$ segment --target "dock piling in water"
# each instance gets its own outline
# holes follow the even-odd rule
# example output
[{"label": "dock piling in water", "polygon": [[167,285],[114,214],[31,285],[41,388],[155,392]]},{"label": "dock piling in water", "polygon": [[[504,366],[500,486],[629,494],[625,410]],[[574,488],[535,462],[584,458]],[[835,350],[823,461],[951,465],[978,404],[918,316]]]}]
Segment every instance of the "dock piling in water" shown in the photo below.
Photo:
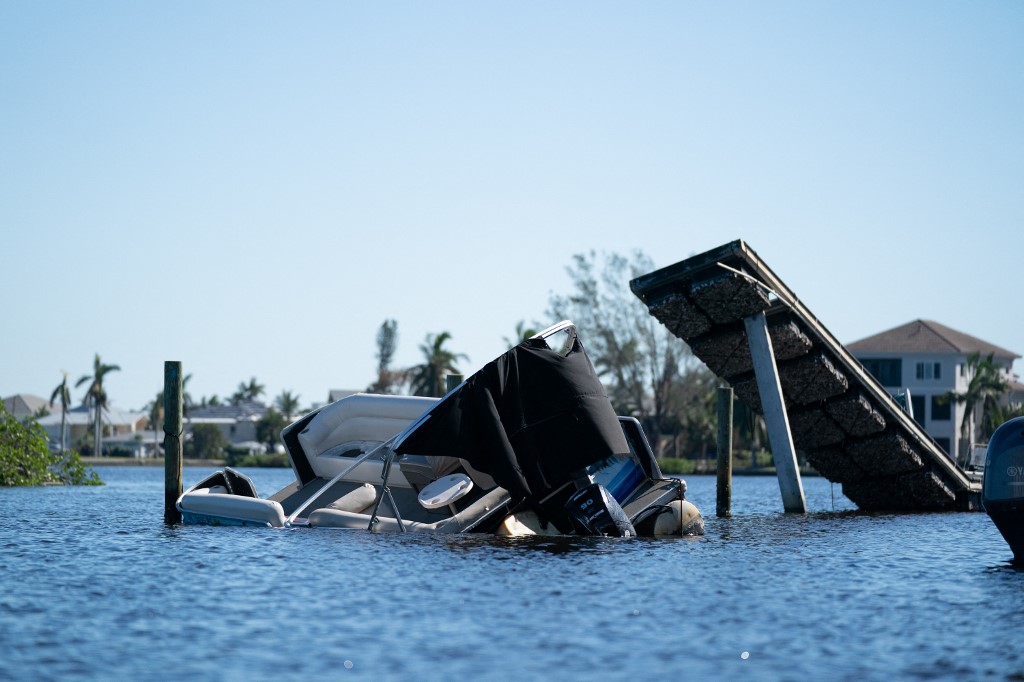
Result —
[{"label": "dock piling in water", "polygon": [[165,361],[164,372],[164,421],[163,428],[165,436],[164,443],[165,469],[165,507],[164,512],[165,522],[169,524],[180,523],[181,515],[176,506],[176,502],[182,491],[182,465],[183,457],[182,436],[183,392],[182,363],[178,361]]}]

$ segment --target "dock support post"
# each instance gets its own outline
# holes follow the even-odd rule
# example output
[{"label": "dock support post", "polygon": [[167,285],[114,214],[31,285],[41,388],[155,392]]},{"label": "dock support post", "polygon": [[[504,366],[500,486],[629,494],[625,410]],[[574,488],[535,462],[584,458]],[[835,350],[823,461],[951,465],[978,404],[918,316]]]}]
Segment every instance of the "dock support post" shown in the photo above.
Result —
[{"label": "dock support post", "polygon": [[182,467],[183,457],[182,436],[183,392],[182,363],[178,361],[165,361],[164,372],[164,419],[163,428],[165,436],[164,443],[165,473],[165,502],[164,517],[167,524],[181,523],[181,515],[175,505],[182,492]]},{"label": "dock support post", "polygon": [[446,374],[446,393],[451,391],[464,381],[464,376],[460,374]]},{"label": "dock support post", "polygon": [[716,513],[718,517],[731,517],[732,452],[733,444],[733,388],[727,387],[718,387],[717,400],[717,482]]},{"label": "dock support post", "polygon": [[761,312],[744,320],[756,378],[785,512],[806,513],[807,509],[787,414],[765,314]]}]

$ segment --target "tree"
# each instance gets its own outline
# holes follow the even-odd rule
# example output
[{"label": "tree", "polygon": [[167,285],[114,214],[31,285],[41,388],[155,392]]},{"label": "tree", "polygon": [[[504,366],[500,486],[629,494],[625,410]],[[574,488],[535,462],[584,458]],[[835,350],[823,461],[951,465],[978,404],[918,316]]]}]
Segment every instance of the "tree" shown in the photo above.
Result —
[{"label": "tree", "polygon": [[275,400],[275,405],[283,415],[286,421],[290,422],[295,415],[299,412],[299,395],[293,395],[289,390],[284,390]]},{"label": "tree", "polygon": [[214,424],[194,424],[191,429],[191,437],[184,442],[184,455],[189,458],[202,459],[221,459],[224,454],[224,449],[228,442],[220,428]]},{"label": "tree", "polygon": [[606,383],[612,403],[618,413],[637,416],[643,424],[657,455],[662,457],[668,441],[663,435],[677,427],[674,422],[682,417],[675,405],[687,402],[685,376],[692,356],[687,345],[674,336],[651,316],[644,305],[627,289],[629,280],[653,270],[653,263],[640,251],[634,252],[632,261],[618,254],[604,255],[601,264],[595,251],[576,255],[567,271],[576,290],[568,296],[551,295],[549,313],[553,319],[571,319],[578,328],[598,372]]},{"label": "tree", "polygon": [[82,463],[77,452],[69,449],[62,455],[49,451],[46,434],[36,421],[21,423],[0,403],[0,486],[31,486],[52,483],[61,483],[73,485],[103,485],[96,473]]},{"label": "tree", "polygon": [[258,383],[255,377],[252,377],[247,384],[242,381],[231,399],[231,404],[237,404],[243,402],[247,402],[256,401],[265,391],[264,385]]},{"label": "tree", "polygon": [[272,450],[278,442],[280,432],[288,423],[283,415],[271,407],[257,423],[256,428],[256,435],[258,441],[265,444]]},{"label": "tree", "polygon": [[442,332],[438,335],[428,334],[424,342],[419,347],[424,356],[424,364],[413,367],[410,371],[411,389],[413,394],[419,396],[442,396],[445,392],[445,374],[459,374],[456,364],[459,360],[468,359],[465,354],[451,352],[443,346],[452,338],[448,332]]},{"label": "tree", "polygon": [[969,377],[968,386],[962,394],[951,390],[945,397],[965,406],[960,427],[960,448],[961,456],[969,456],[971,444],[975,441],[975,422],[979,424],[981,431],[979,435],[981,439],[985,439],[1001,424],[1002,412],[1000,406],[1002,399],[1009,389],[1009,385],[998,364],[994,362],[994,355],[990,354],[984,358],[977,351],[967,357],[966,370]]},{"label": "tree", "polygon": [[154,432],[154,453],[159,453],[159,441],[158,434],[162,427],[164,412],[164,393],[161,391],[156,394],[155,399],[148,406],[148,418],[150,427]]},{"label": "tree", "polygon": [[108,373],[121,370],[118,365],[112,365],[103,363],[98,352],[94,359],[93,374],[82,376],[76,383],[76,387],[86,382],[91,382],[83,398],[83,405],[90,405],[93,411],[94,445],[94,456],[102,456],[102,429],[101,422],[102,412],[108,407],[108,398],[103,385],[104,378]]},{"label": "tree", "polygon": [[536,335],[540,330],[536,329],[536,324],[529,326],[523,321],[516,322],[513,339],[504,336],[503,340],[509,348],[516,346],[523,341]]},{"label": "tree", "polygon": [[49,401],[51,406],[59,400],[61,411],[61,428],[60,455],[63,456],[66,449],[67,433],[66,425],[68,408],[71,402],[70,390],[67,383],[68,379],[68,371],[62,371],[63,378],[61,383],[54,389]]},{"label": "tree", "polygon": [[393,318],[383,322],[376,336],[377,350],[376,356],[378,361],[377,368],[377,380],[368,388],[368,392],[385,394],[392,393],[404,382],[404,372],[397,370],[392,370],[390,366],[396,350],[398,337],[397,323]]}]

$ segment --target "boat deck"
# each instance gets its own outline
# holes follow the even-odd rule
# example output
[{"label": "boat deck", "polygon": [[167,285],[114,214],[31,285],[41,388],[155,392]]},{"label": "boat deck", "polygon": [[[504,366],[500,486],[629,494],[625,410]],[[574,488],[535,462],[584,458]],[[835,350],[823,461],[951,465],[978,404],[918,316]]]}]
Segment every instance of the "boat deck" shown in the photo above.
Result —
[{"label": "boat deck", "polygon": [[844,494],[863,510],[980,510],[980,483],[967,476],[950,457],[799,300],[747,244],[738,240],[640,277],[630,283],[632,290],[671,333],[685,341],[710,370],[732,386],[737,396],[758,413],[762,411],[744,319],[764,312],[795,447],[820,474],[842,486]]}]

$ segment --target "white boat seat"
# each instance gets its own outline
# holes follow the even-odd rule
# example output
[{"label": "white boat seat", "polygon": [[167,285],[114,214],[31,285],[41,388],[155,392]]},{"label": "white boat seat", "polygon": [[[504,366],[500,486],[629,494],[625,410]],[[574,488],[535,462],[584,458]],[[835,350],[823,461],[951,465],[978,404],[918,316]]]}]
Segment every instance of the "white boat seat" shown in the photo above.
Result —
[{"label": "white boat seat", "polygon": [[180,497],[176,506],[180,511],[255,523],[261,523],[273,527],[284,527],[286,519],[282,505],[273,500],[213,492],[208,487],[187,492]]},{"label": "white boat seat", "polygon": [[375,487],[368,483],[364,483],[351,491],[343,495],[327,506],[327,508],[349,512],[361,512],[375,503],[377,491]]}]

